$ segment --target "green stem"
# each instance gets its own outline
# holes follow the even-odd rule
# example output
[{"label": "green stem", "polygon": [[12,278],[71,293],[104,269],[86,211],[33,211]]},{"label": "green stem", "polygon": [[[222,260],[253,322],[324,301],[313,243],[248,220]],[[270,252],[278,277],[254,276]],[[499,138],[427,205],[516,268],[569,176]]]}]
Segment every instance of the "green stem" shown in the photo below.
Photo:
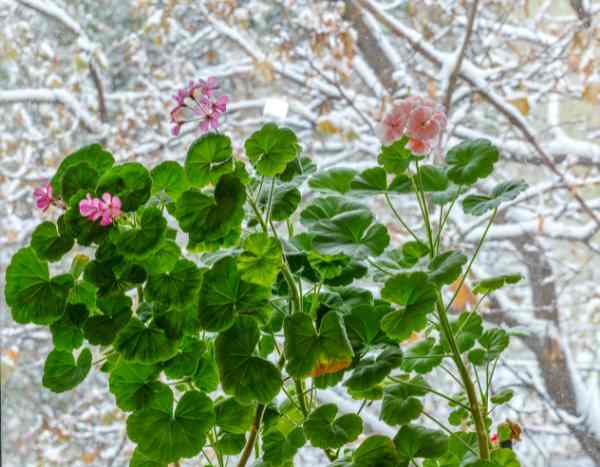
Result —
[{"label": "green stem", "polygon": [[407,225],[393,205],[390,198],[388,193],[386,192],[384,195],[387,203],[396,218],[400,223],[411,235],[416,241],[420,243],[420,241],[418,237],[412,229]]},{"label": "green stem", "polygon": [[447,212],[445,214],[439,226],[438,225],[438,230],[434,244],[437,251],[441,240],[441,234],[449,216],[449,215],[462,191],[462,185],[458,187],[458,188],[452,200]]},{"label": "green stem", "polygon": [[308,415],[308,412],[306,404],[304,390],[302,386],[302,380],[299,378],[294,378],[294,381],[298,400],[300,407],[300,408],[305,419]]},{"label": "green stem", "polygon": [[257,436],[265,409],[264,405],[261,404],[257,406],[255,417],[253,424],[251,428],[249,437],[241,456],[239,461],[236,467],[245,467],[249,459],[255,444]]},{"label": "green stem", "polygon": [[497,208],[495,208],[487,224],[482,236],[470,261],[451,299],[446,308],[446,312],[448,311],[454,302],[460,291],[472,267],[472,266],[480,251],[486,238],[490,228],[494,221],[497,213]]},{"label": "green stem", "polygon": [[425,198],[424,192],[418,187],[423,187],[422,177],[418,161],[416,161],[416,165],[417,175],[419,178],[419,186],[415,182],[414,178],[411,178],[412,183],[418,200],[421,211],[423,215],[429,244],[430,251],[429,254],[431,259],[435,255],[432,230],[427,202]]}]

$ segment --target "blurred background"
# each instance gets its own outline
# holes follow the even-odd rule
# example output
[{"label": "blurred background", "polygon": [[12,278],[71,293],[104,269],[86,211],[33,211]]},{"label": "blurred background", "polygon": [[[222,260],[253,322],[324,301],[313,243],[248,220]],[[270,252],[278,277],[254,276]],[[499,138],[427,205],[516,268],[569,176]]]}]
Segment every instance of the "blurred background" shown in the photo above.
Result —
[{"label": "blurred background", "polygon": [[[34,208],[33,189],[48,180],[64,156],[85,144],[101,141],[119,161],[138,160],[151,167],[163,159],[183,161],[188,144],[197,136],[191,129],[174,139],[170,134],[169,115],[173,94],[190,80],[216,76],[231,102],[222,130],[230,134],[241,157],[243,140],[262,123],[265,99],[282,99],[290,106],[284,123],[297,132],[306,152],[320,167],[346,166],[358,169],[372,165],[379,151],[376,126],[394,99],[416,94],[429,96],[446,106],[450,121],[443,147],[467,138],[486,137],[503,149],[495,181],[525,177],[531,188],[502,209],[470,279],[460,291],[456,312],[474,304],[469,284],[481,277],[520,270],[527,280],[494,295],[482,306],[484,319],[511,329],[515,337],[497,372],[497,389],[512,388],[517,395],[504,411],[492,414],[495,422],[510,419],[523,427],[522,440],[515,446],[525,467],[590,467],[600,465],[600,0],[0,0],[0,266],[2,277],[12,254],[29,240],[32,230],[45,215]],[[2,422],[2,466],[126,466],[132,449],[124,434],[124,414],[116,407],[103,374],[94,370],[77,390],[59,396],[41,387],[41,369],[52,344],[48,329],[14,324],[3,301],[0,309]],[[454,210],[445,246],[472,249],[481,234],[482,221]],[[381,202],[372,204],[380,220],[387,224],[396,246],[407,238]],[[296,457],[297,466],[327,465],[308,448]],[[364,411],[369,432],[391,430],[377,420],[377,410]],[[409,219],[418,211],[415,204],[400,197],[397,208]],[[323,401],[341,401],[341,395],[330,389],[319,394]],[[444,408],[433,405],[427,409],[442,416]]]}]

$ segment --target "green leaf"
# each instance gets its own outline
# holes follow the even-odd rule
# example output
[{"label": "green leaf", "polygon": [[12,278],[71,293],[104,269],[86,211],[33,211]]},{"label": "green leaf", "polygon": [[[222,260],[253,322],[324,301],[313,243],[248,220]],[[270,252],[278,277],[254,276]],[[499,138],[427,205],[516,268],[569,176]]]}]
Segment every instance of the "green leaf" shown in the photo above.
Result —
[{"label": "green leaf", "polygon": [[513,200],[522,192],[526,190],[528,186],[524,180],[512,181],[500,183],[493,189],[491,194],[487,195],[470,195],[465,197],[462,201],[463,211],[468,214],[479,216],[490,210],[497,208],[501,203]]},{"label": "green leaf", "polygon": [[400,459],[392,440],[385,436],[381,435],[372,435],[362,442],[358,449],[355,450],[352,456],[352,467],[405,467],[399,464]]},{"label": "green leaf", "polygon": [[230,456],[239,454],[244,448],[246,443],[246,438],[244,434],[234,434],[223,432],[225,433],[221,433],[216,443],[216,448],[220,451],[222,455],[228,455]]},{"label": "green leaf", "polygon": [[312,176],[309,180],[309,186],[314,190],[320,192],[331,192],[344,194],[350,191],[352,181],[356,175],[356,171],[346,168],[333,168],[318,173]]},{"label": "green leaf", "polygon": [[374,345],[389,341],[380,327],[382,317],[391,311],[391,307],[388,303],[378,299],[373,305],[369,303],[353,305],[348,313],[344,317],[344,321],[346,326],[349,339],[355,352],[363,351]]},{"label": "green leaf", "polygon": [[71,352],[63,351],[55,349],[49,353],[44,366],[44,371],[42,385],[47,388],[58,393],[72,389],[81,383],[87,375],[91,367],[92,359],[91,351],[86,347],[80,353],[76,362]]},{"label": "green leaf", "polygon": [[310,158],[306,157],[298,157],[287,164],[285,170],[277,176],[277,179],[286,182],[292,182],[295,186],[299,186],[311,175],[317,171],[317,168]]},{"label": "green leaf", "polygon": [[158,367],[151,365],[144,365],[119,359],[117,364],[111,372],[109,379],[109,388],[111,393],[115,396],[117,405],[121,409],[125,411],[132,411],[140,409],[147,406],[153,401],[160,398],[170,397],[165,393],[170,392],[169,387],[157,380],[160,370]]},{"label": "green leaf", "polygon": [[96,307],[96,301],[98,288],[89,282],[84,280],[74,281],[73,287],[70,290],[67,302],[74,305],[80,304],[84,305],[89,311],[93,311]]},{"label": "green leaf", "polygon": [[62,196],[67,202],[74,195],[81,191],[88,193],[94,192],[99,176],[98,172],[87,163],[85,162],[81,162],[66,169],[62,178],[61,185],[61,190]]},{"label": "green leaf", "polygon": [[171,379],[180,379],[188,376],[192,376],[196,371],[199,362],[202,355],[206,350],[206,344],[194,337],[188,336],[184,336],[182,343],[177,354],[171,359],[166,362],[164,368],[165,375]]},{"label": "green leaf", "polygon": [[448,251],[437,255],[430,261],[428,268],[428,275],[430,280],[439,286],[452,283],[461,275],[463,265],[467,263],[468,258],[463,254],[457,251]]},{"label": "green leaf", "polygon": [[181,250],[175,241],[166,239],[163,239],[149,254],[144,260],[144,265],[148,271],[155,275],[169,272],[174,268],[181,255]]},{"label": "green leaf", "polygon": [[443,354],[444,350],[442,346],[436,343],[436,341],[433,337],[429,337],[408,348],[405,353],[405,358],[402,363],[402,370],[408,372],[415,371],[416,373],[423,374],[429,373],[432,369],[440,365],[442,357],[438,356]]},{"label": "green leaf", "polygon": [[85,338],[93,345],[108,345],[112,343],[120,329],[128,322],[132,314],[131,305],[132,303],[131,298],[125,295],[118,295],[99,299],[97,303],[103,314],[89,317],[85,322],[83,328]]},{"label": "green leaf", "polygon": [[210,270],[205,273],[199,299],[198,314],[200,325],[205,329],[211,331],[221,331],[230,327],[238,315],[249,315],[263,321],[268,309],[268,303],[271,293],[270,288],[259,286],[243,281],[237,267],[235,258],[230,256],[217,261]]},{"label": "green leaf", "polygon": [[515,453],[512,449],[506,448],[501,448],[491,451],[491,459],[495,467],[520,467],[521,465],[518,460]]},{"label": "green leaf", "polygon": [[304,431],[307,437],[313,446],[321,448],[340,448],[344,445],[357,439],[362,431],[363,427],[361,418],[355,414],[346,414],[336,418],[338,407],[334,404],[324,404],[319,407],[310,413],[303,425]]},{"label": "green leaf", "polygon": [[415,425],[405,425],[399,431],[394,438],[394,442],[401,458],[408,461],[417,458],[435,458],[443,456],[448,450],[448,437],[442,432]]},{"label": "green leaf", "polygon": [[83,342],[83,334],[82,327],[88,316],[88,309],[83,305],[67,305],[64,313],[61,318],[50,325],[54,347],[58,350],[71,351],[81,346]]},{"label": "green leaf", "polygon": [[411,161],[415,160],[415,159],[410,150],[405,147],[408,141],[408,138],[404,137],[388,146],[382,146],[380,154],[378,156],[378,163],[383,166],[386,172],[393,174],[399,175],[404,173],[408,167]]},{"label": "green leaf", "polygon": [[284,324],[285,342],[285,353],[287,357],[286,369],[290,375],[301,377],[309,375],[316,376],[329,373],[335,373],[349,366],[354,354],[345,329],[342,316],[336,312],[332,311],[327,313],[321,321],[318,334],[309,315],[301,313],[295,313],[286,317]]},{"label": "green leaf", "polygon": [[119,197],[122,202],[122,209],[129,212],[134,211],[145,203],[150,197],[152,182],[150,175],[143,165],[135,162],[131,162],[113,167],[101,176],[99,180],[96,192],[100,195],[106,192]]},{"label": "green leaf", "polygon": [[93,144],[81,148],[77,151],[67,156],[60,165],[51,181],[51,183],[55,197],[62,197],[63,200],[68,201],[70,197],[62,194],[62,181],[67,170],[83,162],[89,165],[96,172],[98,176],[107,171],[114,164],[114,159],[110,152],[104,150],[100,144]]},{"label": "green leaf", "polygon": [[90,221],[88,218],[81,216],[79,209],[79,202],[86,196],[86,192],[80,191],[70,199],[70,205],[67,211],[57,221],[59,232],[76,238],[78,243],[83,246],[88,246],[94,243],[100,245],[106,238],[114,226],[112,225],[102,227],[99,223]]},{"label": "green leaf", "polygon": [[134,228],[117,233],[115,229],[111,237],[118,249],[120,253],[127,257],[139,258],[148,255],[158,245],[166,230],[167,222],[158,208],[153,207],[144,209],[138,226]]},{"label": "green leaf", "polygon": [[422,181],[422,188],[424,192],[444,192],[448,187],[448,179],[445,171],[444,170],[432,165],[423,165],[419,167],[419,176],[415,176],[416,185],[420,187]]},{"label": "green leaf", "polygon": [[164,161],[151,170],[152,183],[151,194],[156,195],[165,192],[171,199],[176,201],[181,195],[185,191],[189,188],[189,182],[182,166],[178,163],[174,161]]},{"label": "green leaf", "polygon": [[394,368],[397,368],[402,363],[402,352],[400,348],[394,347],[388,347],[375,359],[369,357],[363,358],[354,370],[352,374],[344,384],[352,391],[364,391],[378,384],[384,380]]},{"label": "green leaf", "polygon": [[420,375],[415,378],[399,383],[386,386],[384,390],[384,396],[381,408],[381,419],[389,425],[404,425],[419,417],[424,407],[418,397],[427,394],[429,388],[426,382]]},{"label": "green leaf", "polygon": [[246,238],[243,245],[243,251],[238,258],[237,264],[238,270],[241,274],[241,278],[246,282],[262,286],[269,287],[273,284],[282,266],[282,252],[280,243],[278,240],[263,233],[254,233]]},{"label": "green leaf", "polygon": [[184,192],[177,202],[174,210],[170,212],[176,217],[182,230],[188,233],[190,242],[198,244],[205,242],[223,242],[226,237],[239,228],[244,216],[244,211],[243,207],[246,199],[245,187],[236,176],[227,174],[221,177],[215,188],[214,196],[208,195],[194,188]]},{"label": "green leaf", "polygon": [[389,243],[389,236],[385,227],[375,222],[375,218],[369,209],[361,204],[337,196],[319,198],[312,202],[301,214],[301,221],[310,231],[313,236],[312,243],[313,247],[322,254],[331,255],[343,254],[357,258],[380,255]]},{"label": "green leaf", "polygon": [[127,324],[118,334],[114,342],[114,347],[126,360],[130,360],[138,363],[151,364],[167,360],[174,355],[176,348],[176,342],[169,339],[163,330],[158,327],[154,324],[147,326],[136,318],[131,318]]},{"label": "green leaf", "polygon": [[170,272],[150,276],[146,285],[145,291],[149,300],[158,302],[164,304],[181,307],[193,301],[202,283],[202,272],[192,261],[185,259],[179,259]]},{"label": "green leaf", "polygon": [[256,408],[255,404],[242,404],[234,398],[228,398],[220,401],[215,405],[216,421],[216,425],[226,432],[237,434],[243,434],[250,430],[254,419]]},{"label": "green leaf", "polygon": [[472,185],[479,179],[485,178],[492,173],[494,164],[498,161],[499,157],[498,149],[492,145],[490,141],[483,139],[477,139],[475,140],[465,141],[450,149],[447,154],[446,161],[450,167],[447,174],[449,179],[457,185]]},{"label": "green leaf", "polygon": [[138,444],[138,449],[145,455],[151,459],[159,462],[168,463],[175,462],[182,458],[191,458],[198,454],[204,445],[205,435],[214,424],[215,418],[212,402],[208,396],[198,391],[187,391],[179,401],[173,415],[172,408],[172,392],[170,404],[155,404],[137,411],[127,418],[127,432],[130,439]]},{"label": "green leaf", "polygon": [[426,273],[422,272],[413,272],[411,273],[401,273],[394,276],[385,282],[384,287],[381,292],[382,298],[390,302],[404,307],[408,313],[419,312],[429,313],[433,310],[433,306],[436,300],[436,289],[433,283],[429,279]]},{"label": "green leaf", "polygon": [[283,173],[288,163],[294,160],[300,151],[300,147],[295,134],[290,128],[281,128],[273,123],[267,123],[258,131],[252,134],[250,138],[245,142],[245,151],[249,159],[260,175],[271,177]]},{"label": "green leaf", "polygon": [[268,429],[262,436],[264,453],[263,460],[271,466],[275,467],[278,466],[293,465],[293,459],[298,450],[303,447],[306,441],[302,428],[298,427],[289,433],[287,436],[279,430],[275,428]]},{"label": "green leaf", "polygon": [[507,389],[492,395],[491,399],[492,403],[499,405],[508,402],[512,399],[514,395],[514,391],[510,389]]},{"label": "green leaf", "polygon": [[483,334],[479,337],[478,342],[481,347],[471,350],[468,355],[469,360],[474,364],[478,365],[482,365],[485,363],[494,361],[509,345],[509,335],[502,329],[491,329],[483,332]]},{"label": "green leaf", "polygon": [[257,323],[253,318],[246,316],[239,316],[235,324],[226,331],[219,334],[215,343],[216,359],[223,391],[238,398],[243,403],[249,403],[255,401],[265,404],[270,402],[280,391],[282,384],[281,372],[273,363],[252,355],[260,337],[260,333]]},{"label": "green leaf", "polygon": [[217,133],[207,133],[195,141],[188,150],[185,162],[185,170],[188,178],[191,184],[200,188],[205,186],[211,183],[216,184],[220,177],[225,174],[233,172],[233,157],[230,137]]},{"label": "green leaf", "polygon": [[[273,194],[271,209],[271,218],[276,221],[282,221],[288,219],[295,211],[299,205],[301,200],[301,194],[297,187],[287,183],[285,184],[276,184]],[[265,194],[265,204],[268,197],[266,191]]]},{"label": "green leaf", "polygon": [[[480,315],[475,312],[462,312],[458,319],[452,321],[451,326],[455,339],[457,345],[461,353],[468,351],[473,347],[476,341],[482,334],[483,330],[482,319]],[[444,338],[442,342],[445,352],[450,352],[450,348],[446,340]]]},{"label": "green leaf", "polygon": [[155,461],[151,459],[142,453],[139,449],[135,449],[132,456],[130,460],[129,467],[168,467],[168,465],[164,463]]},{"label": "green leaf", "polygon": [[497,276],[486,279],[480,281],[475,283],[473,289],[473,293],[480,294],[480,293],[487,294],[495,291],[509,284],[515,284],[521,281],[523,277],[518,273],[514,274],[510,274]]},{"label": "green leaf", "polygon": [[49,324],[59,319],[64,312],[67,299],[70,290],[73,285],[73,278],[69,273],[50,278],[48,267],[47,263],[39,259],[33,248],[29,247],[20,250],[13,256],[6,272],[6,278],[5,297],[7,305],[11,308],[12,316],[15,321],[22,324],[32,322],[38,324]]},{"label": "green leaf", "polygon": [[218,369],[216,364],[213,347],[211,346],[208,350],[201,355],[196,371],[192,378],[194,385],[199,389],[206,392],[212,392],[217,389],[219,381]]},{"label": "green leaf", "polygon": [[356,175],[349,185],[353,193],[362,194],[362,193],[369,194],[375,194],[386,193],[388,190],[387,175],[384,169],[380,167],[373,167],[365,170],[359,174]]},{"label": "green leaf", "polygon": [[60,259],[72,248],[74,241],[72,236],[59,234],[55,224],[51,222],[44,222],[37,226],[32,235],[31,245],[37,254],[39,258],[43,260],[56,261]]}]

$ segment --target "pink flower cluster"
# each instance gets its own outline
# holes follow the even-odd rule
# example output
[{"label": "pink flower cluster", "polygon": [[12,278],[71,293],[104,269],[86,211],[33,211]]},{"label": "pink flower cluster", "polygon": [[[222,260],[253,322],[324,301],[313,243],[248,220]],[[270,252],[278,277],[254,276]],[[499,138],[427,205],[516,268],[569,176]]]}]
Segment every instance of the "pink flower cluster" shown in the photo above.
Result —
[{"label": "pink flower cluster", "polygon": [[121,200],[117,196],[113,196],[109,193],[104,193],[102,199],[98,198],[92,198],[89,192],[86,197],[80,201],[79,206],[80,213],[82,216],[94,221],[100,220],[100,225],[105,226],[112,224],[114,220],[120,216],[122,212],[121,210],[122,206]]},{"label": "pink flower cluster", "polygon": [[430,99],[414,96],[396,102],[391,111],[383,120],[383,139],[386,144],[390,144],[405,135],[409,137],[408,146],[414,154],[427,154],[439,139],[447,124],[447,120],[443,108]]},{"label": "pink flower cluster", "polygon": [[36,207],[45,211],[46,211],[53,202],[53,191],[52,187],[48,181],[43,187],[39,187],[35,189],[33,194],[36,201]]},{"label": "pink flower cluster", "polygon": [[199,127],[203,132],[207,132],[210,128],[217,129],[219,125],[219,116],[226,111],[228,97],[223,95],[218,97],[215,95],[215,91],[218,87],[218,83],[215,77],[209,77],[206,81],[202,80],[195,82],[191,81],[187,87],[179,90],[173,97],[177,104],[175,108],[171,111],[171,120],[173,124],[172,133],[175,137],[179,134],[182,126],[186,123],[193,122],[197,122]]}]

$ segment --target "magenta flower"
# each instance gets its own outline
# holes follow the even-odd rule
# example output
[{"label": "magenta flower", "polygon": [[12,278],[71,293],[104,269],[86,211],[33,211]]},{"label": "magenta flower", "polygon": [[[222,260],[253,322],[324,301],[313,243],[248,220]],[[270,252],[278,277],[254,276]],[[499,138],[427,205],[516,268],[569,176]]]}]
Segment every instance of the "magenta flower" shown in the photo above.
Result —
[{"label": "magenta flower", "polygon": [[117,196],[113,196],[109,193],[104,193],[102,199],[94,198],[88,193],[85,198],[80,201],[79,206],[80,214],[85,217],[94,222],[100,219],[100,225],[105,226],[112,224],[114,220],[122,214],[121,210],[122,206],[121,200]]},{"label": "magenta flower", "polygon": [[406,135],[409,139],[408,146],[414,154],[427,154],[435,144],[446,127],[447,121],[443,109],[430,99],[413,96],[395,103],[391,111],[383,120],[382,136],[384,143],[390,144]]},{"label": "magenta flower", "polygon": [[122,211],[121,212],[122,205],[121,201],[118,196],[113,196],[109,193],[104,193],[102,197],[101,208],[101,220],[100,224],[104,226],[112,224],[113,221],[121,215]]},{"label": "magenta flower", "polygon": [[214,92],[218,87],[218,83],[215,77],[209,77],[206,81],[200,80],[196,83],[190,81],[188,87],[179,90],[173,97],[178,105],[171,111],[171,120],[174,125],[172,129],[172,133],[175,137],[180,133],[181,127],[186,123],[192,122],[196,123],[202,132],[206,132],[211,129],[217,129],[219,125],[219,117],[225,112],[228,99],[227,96],[215,96]]},{"label": "magenta flower", "polygon": [[52,187],[48,181],[43,187],[39,187],[35,189],[33,194],[36,201],[36,207],[45,211],[49,208],[53,201],[52,194],[53,196],[53,191]]}]

